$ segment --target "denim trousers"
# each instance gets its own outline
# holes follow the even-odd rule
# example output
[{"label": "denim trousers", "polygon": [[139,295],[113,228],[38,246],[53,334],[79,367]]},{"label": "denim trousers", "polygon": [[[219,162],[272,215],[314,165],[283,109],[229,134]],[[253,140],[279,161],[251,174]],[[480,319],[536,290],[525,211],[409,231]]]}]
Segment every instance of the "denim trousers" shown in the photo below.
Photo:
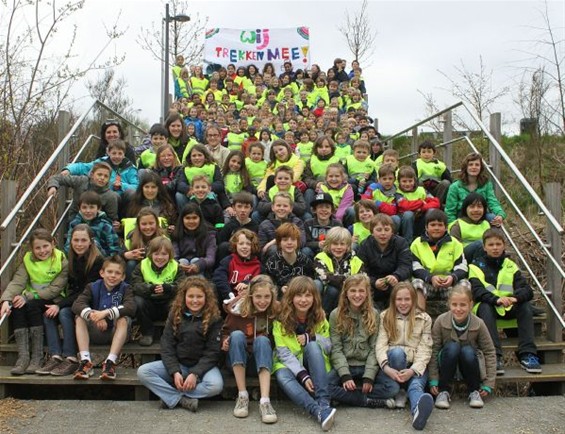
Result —
[{"label": "denim trousers", "polygon": [[[353,391],[346,390],[343,386],[340,378],[336,370],[332,369],[329,374],[329,388],[332,399],[345,403],[349,405],[363,407],[367,406],[367,399],[386,399],[394,397],[400,389],[398,383],[393,380],[389,377],[380,369],[374,381],[372,391],[366,395],[362,393],[362,390],[358,388]],[[349,366],[350,373],[354,380],[361,381],[365,370],[365,366]]]},{"label": "denim trousers", "polygon": [[340,293],[340,289],[330,285],[324,285],[322,281],[315,279],[314,282],[317,288],[320,293],[322,302],[322,307],[325,313],[327,318],[329,318],[330,313],[337,307],[339,299]]},{"label": "denim trousers", "polygon": [[[70,307],[65,307],[60,310],[57,318],[51,318],[43,317],[44,328],[50,355],[57,355],[65,357],[76,357],[77,353],[77,347],[75,331],[75,316]],[[58,327],[58,323],[61,324],[63,332],[62,347]]]},{"label": "denim trousers", "polygon": [[[406,384],[408,398],[410,402],[411,412],[413,413],[420,398],[425,392],[425,388],[427,384],[428,376],[428,371],[426,370],[422,376],[416,375],[416,374],[410,378]],[[406,354],[403,348],[399,347],[391,347],[387,353],[388,365],[392,368],[398,370],[406,369],[410,367],[407,361]]]},{"label": "denim trousers", "polygon": [[276,371],[275,375],[278,383],[288,397],[297,405],[305,409],[314,417],[318,417],[321,409],[330,406],[330,398],[328,382],[329,377],[325,367],[325,363],[321,347],[315,342],[310,342],[304,347],[303,354],[303,360],[304,366],[308,371],[314,385],[314,391],[313,396],[300,384],[291,370],[287,368],[282,368]]},{"label": "denim trousers", "polygon": [[[162,361],[155,361],[143,365],[138,368],[137,375],[141,383],[156,395],[170,408],[174,408],[183,396],[198,399],[210,397],[220,394],[223,388],[223,379],[219,369],[215,367],[206,372],[196,385],[195,389],[185,392],[180,391],[175,388],[173,378],[168,372]],[[184,379],[188,375],[189,367],[180,364],[182,374]]]},{"label": "denim trousers", "polygon": [[[239,330],[235,330],[230,335],[228,357],[228,364],[233,367],[235,365],[242,365],[247,367],[248,363],[247,340],[245,334]],[[270,373],[272,370],[273,352],[269,338],[265,336],[257,336],[253,342],[253,348],[254,364],[258,373],[262,368],[267,369]]]},{"label": "denim trousers", "polygon": [[462,345],[458,342],[452,341],[446,343],[442,348],[438,356],[439,374],[439,391],[449,391],[451,381],[455,378],[458,369],[466,383],[469,392],[479,390],[481,381],[480,378],[480,371],[478,358],[474,348],[469,345]]}]

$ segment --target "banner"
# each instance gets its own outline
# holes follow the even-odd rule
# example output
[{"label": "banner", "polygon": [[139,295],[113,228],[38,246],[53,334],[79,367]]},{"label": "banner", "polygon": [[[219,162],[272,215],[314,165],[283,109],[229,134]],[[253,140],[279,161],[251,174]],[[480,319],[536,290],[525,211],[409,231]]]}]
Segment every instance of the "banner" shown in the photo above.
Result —
[{"label": "banner", "polygon": [[253,64],[261,70],[266,63],[272,63],[277,71],[282,71],[284,62],[288,61],[292,62],[294,70],[308,68],[310,63],[309,30],[306,26],[297,28],[273,29],[254,29],[250,30],[218,28],[211,29],[206,32],[204,52],[204,62],[226,66],[231,63],[237,66],[245,66]]}]

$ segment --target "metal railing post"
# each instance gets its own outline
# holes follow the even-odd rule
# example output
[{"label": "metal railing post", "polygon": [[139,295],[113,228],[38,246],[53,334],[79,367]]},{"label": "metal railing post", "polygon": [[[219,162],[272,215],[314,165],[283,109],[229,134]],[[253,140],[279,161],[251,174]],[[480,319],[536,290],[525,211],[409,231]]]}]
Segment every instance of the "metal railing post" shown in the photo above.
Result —
[{"label": "metal railing post", "polygon": [[[444,114],[444,123],[443,138],[443,142],[448,142],[452,140],[453,136],[452,115],[452,111],[450,110]],[[452,156],[453,154],[451,145],[444,148],[444,162],[449,169],[452,170]]]},{"label": "metal railing post", "polygon": [[[57,122],[58,134],[58,140],[61,142],[65,137],[70,127],[70,112],[66,111],[59,111]],[[67,194],[68,189],[65,187],[61,187],[58,192],[57,197],[57,221],[60,218],[66,206]],[[67,163],[68,163],[70,154],[69,146],[71,145],[67,141],[67,144],[61,151],[57,159],[57,167],[60,172]],[[60,231],[55,235],[59,246],[63,246],[65,233],[62,233],[65,231]],[[64,222],[64,227],[67,227],[66,222]]]},{"label": "metal railing post", "polygon": [[[561,316],[563,313],[563,278],[552,262],[547,261],[547,289],[551,294],[552,301]],[[546,202],[550,211],[556,219],[561,220],[562,213],[561,202],[561,185],[558,183],[548,183],[545,188]],[[548,224],[546,228],[547,239],[551,253],[558,263],[562,264],[562,240],[560,234],[552,225]],[[562,329],[560,323],[553,315],[549,315],[547,327],[547,336],[551,341],[558,342],[562,342]]]},{"label": "metal railing post", "polygon": [[411,151],[414,156],[410,160],[413,161],[417,158],[418,146],[418,129],[419,128],[415,127],[412,130],[412,132]]},{"label": "metal railing post", "polygon": [[[0,192],[2,200],[0,202],[0,215],[2,218],[6,217],[17,202],[17,189],[18,183],[13,180],[2,180],[0,183]],[[11,252],[13,243],[16,241],[16,223],[15,219],[1,234],[0,259],[1,264],[5,263]],[[0,293],[4,291],[10,281],[15,270],[16,262],[12,262],[3,274],[0,275]],[[9,335],[7,320],[4,325],[0,329],[0,342],[7,343]]]},{"label": "metal railing post", "polygon": [[[490,115],[490,123],[489,127],[490,133],[502,147],[501,115],[501,113],[494,113]],[[500,155],[496,148],[494,144],[489,140],[489,163],[498,180],[500,178],[500,174],[501,170],[500,165]],[[495,184],[495,192],[498,196],[500,193],[500,189]]]}]

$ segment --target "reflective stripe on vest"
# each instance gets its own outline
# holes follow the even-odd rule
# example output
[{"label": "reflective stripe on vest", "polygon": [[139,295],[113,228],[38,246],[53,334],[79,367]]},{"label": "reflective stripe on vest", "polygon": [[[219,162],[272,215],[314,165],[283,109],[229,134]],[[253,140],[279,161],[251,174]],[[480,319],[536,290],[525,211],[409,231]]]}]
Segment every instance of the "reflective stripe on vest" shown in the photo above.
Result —
[{"label": "reflective stripe on vest", "polygon": [[246,133],[236,133],[230,132],[227,134],[228,148],[228,149],[233,150],[241,150],[242,148],[243,143],[248,136],[248,134]]},{"label": "reflective stripe on vest", "polygon": [[144,283],[157,284],[161,284],[174,282],[176,276],[178,271],[178,264],[176,260],[172,260],[168,262],[164,269],[159,274],[153,270],[151,262],[149,258],[146,258],[141,261],[141,271]]},{"label": "reflective stripe on vest", "polygon": [[212,163],[207,163],[201,167],[189,166],[184,168],[184,172],[187,179],[191,185],[194,177],[199,175],[203,175],[207,177],[210,183],[214,182],[213,181],[216,165]]},{"label": "reflective stripe on vest", "polygon": [[419,237],[411,244],[410,249],[420,261],[424,268],[426,268],[431,274],[440,275],[448,275],[452,272],[456,259],[460,257],[463,253],[463,245],[455,239],[442,244],[439,251],[436,256],[427,242],[422,242],[421,237]]},{"label": "reflective stripe on vest", "polygon": [[426,162],[420,159],[416,159],[416,163],[418,180],[421,182],[423,181],[432,180],[437,182],[441,181],[441,177],[446,169],[445,163],[438,161],[434,161]]},{"label": "reflective stripe on vest", "polygon": [[[486,281],[484,273],[478,266],[471,264],[469,268],[469,278],[477,278],[488,291],[499,297],[510,297],[514,295],[513,286],[514,276],[519,270],[518,265],[508,258],[505,258],[497,276],[497,284],[496,288],[491,284]],[[505,307],[496,305],[495,309],[500,316],[504,316],[506,312],[510,310],[512,306]],[[473,311],[475,314],[480,303],[478,303],[473,307]]]},{"label": "reflective stripe on vest", "polygon": [[29,279],[23,292],[26,293],[31,293],[36,300],[40,298],[38,292],[49,286],[54,279],[58,276],[62,269],[62,262],[65,256],[63,252],[57,249],[54,249],[53,254],[48,258],[42,261],[36,261],[32,259],[32,253],[28,251],[25,255],[23,261],[24,265],[29,277]]}]

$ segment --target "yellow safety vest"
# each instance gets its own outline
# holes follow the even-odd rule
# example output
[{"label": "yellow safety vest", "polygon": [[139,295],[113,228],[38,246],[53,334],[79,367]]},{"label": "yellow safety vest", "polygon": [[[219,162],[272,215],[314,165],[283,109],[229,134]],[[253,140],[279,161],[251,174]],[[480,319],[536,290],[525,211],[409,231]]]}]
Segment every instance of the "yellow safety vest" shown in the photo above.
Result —
[{"label": "yellow safety vest", "polygon": [[353,235],[357,235],[358,239],[357,244],[359,245],[367,238],[371,235],[371,233],[369,229],[365,228],[361,222],[357,222],[353,224]]},{"label": "yellow safety vest", "polygon": [[207,177],[210,183],[214,182],[213,181],[216,165],[217,164],[211,163],[205,163],[202,167],[189,166],[184,168],[184,172],[187,179],[190,184],[191,184],[194,177],[199,175],[203,175]]},{"label": "yellow safety vest", "polygon": [[181,163],[182,165],[186,160],[186,159],[194,146],[194,145],[198,144],[198,141],[194,138],[190,138],[186,145],[186,146],[183,152]]},{"label": "yellow safety vest", "polygon": [[362,162],[357,160],[353,155],[346,156],[346,160],[348,175],[359,180],[360,179],[371,176],[374,170],[374,162],[368,157]]},{"label": "yellow safety vest", "polygon": [[309,141],[310,142],[304,143],[300,142],[297,144],[297,148],[299,152],[300,156],[300,160],[301,158],[305,163],[309,161],[310,161],[312,154],[314,143]]},{"label": "yellow safety vest", "polygon": [[228,148],[228,149],[233,150],[241,150],[242,148],[243,143],[245,140],[249,135],[246,133],[236,133],[230,132],[227,134]]},{"label": "yellow safety vest", "polygon": [[455,223],[459,223],[460,230],[461,234],[461,241],[465,247],[466,246],[473,242],[478,240],[482,240],[483,233],[490,228],[490,223],[484,219],[480,224],[475,224],[467,222],[462,219],[458,219],[450,224],[449,228],[451,228]]},{"label": "yellow safety vest", "polygon": [[248,156],[245,160],[245,165],[250,177],[252,183],[256,188],[264,177],[267,170],[267,162],[263,160],[259,162],[253,162]]},{"label": "yellow safety vest", "polygon": [[65,256],[63,252],[57,249],[54,249],[53,254],[48,258],[42,261],[32,260],[33,256],[31,252],[27,252],[24,256],[23,262],[29,277],[29,279],[23,292],[24,294],[31,293],[35,299],[40,299],[39,292],[49,286],[53,280],[57,277],[62,270],[62,263]]},{"label": "yellow safety vest", "polygon": [[[128,235],[136,228],[137,220],[135,216],[130,218],[125,218],[121,219],[121,223],[124,230],[124,244],[127,250],[131,250],[131,237]],[[160,227],[166,229],[168,226],[168,222],[165,217],[160,216],[159,221]]]},{"label": "yellow safety vest", "polygon": [[199,78],[194,76],[190,78],[190,82],[192,87],[193,94],[194,93],[201,95],[204,93],[207,87],[209,82],[206,78]]},{"label": "yellow safety vest", "polygon": [[224,182],[226,193],[231,194],[229,195],[239,192],[243,189],[243,181],[240,173],[234,173],[230,172],[224,176]]},{"label": "yellow safety vest", "polygon": [[[334,265],[332,260],[326,252],[319,252],[314,258],[321,261],[326,267],[330,273],[334,273]],[[350,276],[358,273],[363,265],[363,261],[357,256],[352,256],[350,259]]]},{"label": "yellow safety vest", "polygon": [[442,244],[439,251],[436,256],[427,242],[423,242],[421,237],[419,237],[415,240],[414,240],[410,247],[411,252],[419,259],[422,264],[431,274],[448,276],[452,272],[456,259],[460,257],[463,253],[463,245],[457,240],[453,238],[448,242]]},{"label": "yellow safety vest", "polygon": [[[279,191],[279,190],[278,186],[275,185],[268,190],[268,194],[271,201],[271,203],[274,199],[274,197]],[[291,185],[289,190],[288,191],[288,192],[293,200],[294,201],[295,190],[295,186],[293,185]]]},{"label": "yellow safety vest", "polygon": [[345,184],[342,188],[338,190],[334,189],[330,189],[329,187],[322,183],[321,190],[324,192],[329,194],[332,198],[333,203],[336,210],[339,206],[345,193],[345,192],[349,186],[349,184]]},{"label": "yellow safety vest", "polygon": [[[514,276],[519,270],[518,265],[508,258],[505,258],[497,276],[497,283],[496,288],[485,280],[485,276],[483,271],[478,266],[471,264],[469,268],[469,278],[477,278],[484,286],[488,291],[499,297],[511,297],[514,293],[513,284]],[[495,309],[500,316],[504,316],[506,312],[510,310],[512,306],[505,307],[503,306],[496,306]],[[473,313],[476,313],[480,303],[476,303],[473,309]]]},{"label": "yellow safety vest", "polygon": [[352,155],[352,150],[350,145],[347,145],[343,146],[337,145],[336,148],[335,152],[335,156],[339,158],[339,160],[343,163],[345,163],[347,157]]},{"label": "yellow safety vest", "polygon": [[314,154],[315,155],[311,155],[309,162],[310,166],[313,176],[317,179],[324,179],[329,165],[335,163],[341,162],[338,156],[334,155],[330,158],[326,160],[320,160],[318,156]]},{"label": "yellow safety vest", "polygon": [[429,180],[440,182],[442,175],[446,169],[445,163],[436,160],[430,162],[426,162],[420,159],[416,159],[417,174],[418,180],[421,182]]},{"label": "yellow safety vest", "polygon": [[140,159],[144,168],[148,168],[152,167],[155,163],[156,159],[156,154],[153,149],[148,149],[144,151],[143,151],[140,157]]},{"label": "yellow safety vest", "polygon": [[399,194],[407,200],[409,201],[420,200],[424,200],[427,198],[427,194],[424,188],[422,187],[417,187],[415,191],[409,192],[404,192],[400,190],[397,189],[397,193]]},{"label": "yellow safety vest", "polygon": [[152,264],[149,258],[146,258],[141,261],[141,271],[143,278],[143,282],[151,284],[161,284],[174,282],[178,271],[178,264],[176,260],[170,260],[160,273],[158,273],[152,268]]}]

